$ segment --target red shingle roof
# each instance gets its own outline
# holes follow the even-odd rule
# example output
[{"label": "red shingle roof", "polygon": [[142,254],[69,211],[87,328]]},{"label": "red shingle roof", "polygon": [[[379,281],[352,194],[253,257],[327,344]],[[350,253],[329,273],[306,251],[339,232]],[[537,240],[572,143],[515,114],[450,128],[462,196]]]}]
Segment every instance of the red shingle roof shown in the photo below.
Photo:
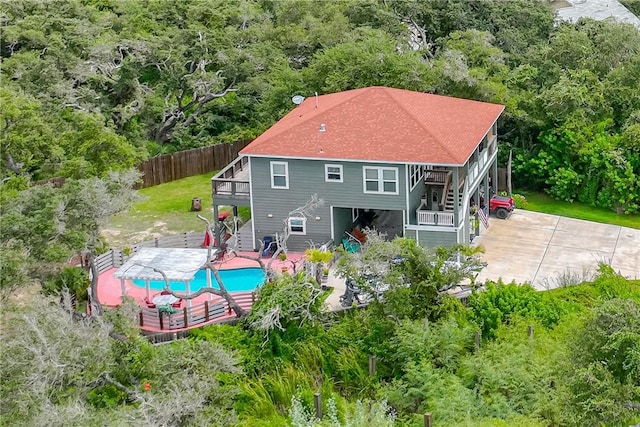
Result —
[{"label": "red shingle roof", "polygon": [[[468,158],[503,110],[504,106],[495,104],[384,87],[370,87],[309,98],[239,152],[244,155],[303,158],[357,160],[410,163],[464,164]],[[321,124],[325,125],[326,132],[320,132]]]}]

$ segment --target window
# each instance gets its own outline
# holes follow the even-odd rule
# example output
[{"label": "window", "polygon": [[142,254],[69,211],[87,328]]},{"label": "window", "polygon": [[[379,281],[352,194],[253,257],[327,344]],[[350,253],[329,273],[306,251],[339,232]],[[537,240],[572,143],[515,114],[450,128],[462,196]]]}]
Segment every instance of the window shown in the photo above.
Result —
[{"label": "window", "polygon": [[288,217],[288,222],[289,234],[296,235],[306,235],[306,217],[300,216]]},{"label": "window", "polygon": [[341,165],[329,164],[325,164],[325,182],[343,182],[343,166]]},{"label": "window", "polygon": [[426,166],[422,165],[410,165],[409,167],[410,189],[412,190],[423,178],[426,172]]},{"label": "window", "polygon": [[288,162],[277,162],[273,161],[270,163],[271,171],[271,187],[274,188],[289,189]]},{"label": "window", "polygon": [[364,185],[364,193],[393,194],[399,194],[398,189],[398,168],[376,167],[363,167]]}]

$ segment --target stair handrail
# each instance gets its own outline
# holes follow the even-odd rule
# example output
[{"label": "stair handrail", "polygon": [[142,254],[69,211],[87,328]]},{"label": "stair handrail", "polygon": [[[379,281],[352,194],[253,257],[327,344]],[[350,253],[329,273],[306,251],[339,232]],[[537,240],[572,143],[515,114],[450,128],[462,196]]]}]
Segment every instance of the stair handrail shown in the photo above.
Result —
[{"label": "stair handrail", "polygon": [[443,193],[441,199],[440,205],[443,209],[446,204],[446,199],[449,189],[449,187],[451,183],[452,176],[452,172],[451,170],[447,173],[445,181]]}]

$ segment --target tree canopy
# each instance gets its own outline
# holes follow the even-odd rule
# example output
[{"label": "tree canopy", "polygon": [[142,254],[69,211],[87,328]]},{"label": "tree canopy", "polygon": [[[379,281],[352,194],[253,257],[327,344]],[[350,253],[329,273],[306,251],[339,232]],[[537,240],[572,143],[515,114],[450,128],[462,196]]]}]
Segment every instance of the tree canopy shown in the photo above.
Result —
[{"label": "tree canopy", "polygon": [[517,186],[548,190],[552,196],[628,212],[638,212],[637,122],[640,109],[640,31],[629,24],[583,19],[575,23],[556,23],[548,1],[401,0],[392,2],[377,0],[228,2],[216,0],[181,3],[164,0],[144,2],[74,0],[42,2],[19,0],[5,3],[0,45],[2,61],[0,119],[3,141],[3,179],[26,175],[35,180],[56,176],[77,177],[104,176],[109,169],[124,169],[150,155],[257,136],[292,108],[291,97],[297,93],[306,96],[374,85],[383,85],[501,103],[507,106],[499,126],[501,153],[515,150],[514,179]]}]

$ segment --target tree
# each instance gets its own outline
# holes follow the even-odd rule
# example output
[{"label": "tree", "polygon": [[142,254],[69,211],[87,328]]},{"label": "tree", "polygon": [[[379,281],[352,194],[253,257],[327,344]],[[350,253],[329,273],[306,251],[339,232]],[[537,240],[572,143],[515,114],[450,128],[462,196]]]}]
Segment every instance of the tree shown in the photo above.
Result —
[{"label": "tree", "polygon": [[[125,210],[138,198],[133,188],[139,177],[139,172],[132,170],[124,172],[110,172],[104,180],[96,178],[80,180],[67,180],[62,188],[57,189],[50,185],[37,185],[20,192],[11,202],[3,205],[0,226],[2,230],[0,241],[5,248],[11,248],[28,255],[28,261],[24,267],[28,269],[30,277],[42,281],[61,270],[72,257],[89,253],[95,253],[100,244],[100,228],[106,219],[115,213]],[[13,284],[17,277],[6,276],[12,269],[2,269],[2,283],[6,280]]]},{"label": "tree", "polygon": [[135,303],[131,302],[102,318],[87,318],[79,320],[67,301],[62,306],[45,299],[29,309],[28,313],[14,319],[4,330],[11,338],[2,340],[1,346],[3,355],[2,374],[7,380],[0,385],[0,397],[3,409],[3,420],[12,424],[60,426],[76,424],[116,424],[125,425],[142,422],[146,425],[206,425],[213,418],[219,425],[237,422],[231,406],[233,392],[230,388],[222,389],[217,377],[218,373],[239,374],[236,360],[218,345],[207,341],[186,342],[179,346],[153,346],[133,329]]},{"label": "tree", "polygon": [[442,293],[457,285],[465,278],[472,280],[483,265],[472,249],[458,246],[449,249],[441,247],[434,249],[424,248],[411,239],[399,238],[389,241],[375,232],[368,231],[366,241],[358,253],[343,252],[337,263],[337,272],[340,277],[354,280],[360,288],[375,295],[384,289],[383,300],[379,301],[386,312],[390,315],[401,319],[406,317],[411,319],[434,318],[438,317],[438,302]]}]

